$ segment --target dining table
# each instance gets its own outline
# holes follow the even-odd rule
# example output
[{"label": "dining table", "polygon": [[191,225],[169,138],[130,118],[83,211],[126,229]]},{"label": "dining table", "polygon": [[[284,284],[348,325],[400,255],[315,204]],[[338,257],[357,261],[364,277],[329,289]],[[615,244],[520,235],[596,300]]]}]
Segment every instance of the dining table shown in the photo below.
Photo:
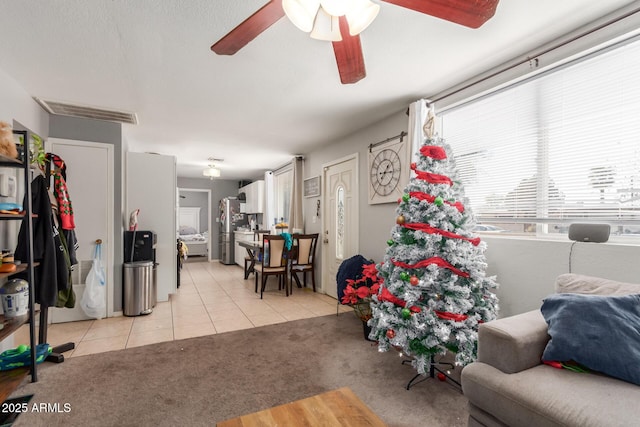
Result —
[{"label": "dining table", "polygon": [[[263,242],[259,241],[238,241],[238,244],[246,249],[247,254],[250,258],[250,262],[248,267],[244,273],[244,280],[248,279],[249,274],[253,272],[255,274],[254,266],[256,262],[260,260],[260,255],[262,251],[263,247]],[[294,242],[291,248],[286,255],[287,259],[289,260],[287,264],[287,270],[289,273],[289,268],[292,261],[296,258],[297,254],[297,247]]]},{"label": "dining table", "polygon": [[248,257],[250,258],[250,262],[248,267],[244,273],[244,280],[248,279],[249,274],[253,272],[255,274],[254,268],[256,260],[259,260],[259,255],[262,250],[262,242],[258,241],[244,241],[240,240],[242,241],[238,241],[238,244],[246,249]]}]

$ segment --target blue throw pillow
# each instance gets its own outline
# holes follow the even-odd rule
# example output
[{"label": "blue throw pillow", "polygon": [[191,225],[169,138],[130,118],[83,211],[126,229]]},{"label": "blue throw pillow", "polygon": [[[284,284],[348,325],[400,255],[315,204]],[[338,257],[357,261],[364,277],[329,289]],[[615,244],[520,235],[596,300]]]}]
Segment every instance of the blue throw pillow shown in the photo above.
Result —
[{"label": "blue throw pillow", "polygon": [[592,370],[639,385],[640,385],[640,294],[621,295],[554,294],[543,301],[541,311],[548,325],[548,333],[551,337],[542,356],[542,360],[564,362],[572,360]]}]

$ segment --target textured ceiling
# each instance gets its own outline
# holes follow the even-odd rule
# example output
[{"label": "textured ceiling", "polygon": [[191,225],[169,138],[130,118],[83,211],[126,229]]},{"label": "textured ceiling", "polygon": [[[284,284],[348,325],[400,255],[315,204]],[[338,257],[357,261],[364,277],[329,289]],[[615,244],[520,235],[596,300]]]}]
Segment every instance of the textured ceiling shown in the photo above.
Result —
[{"label": "textured ceiling", "polygon": [[0,13],[0,66],[34,97],[137,113],[139,125],[122,125],[125,138],[132,151],[148,151],[177,156],[179,177],[200,177],[209,157],[223,158],[222,179],[254,178],[290,160],[292,155],[304,153],[354,132],[407,107],[413,100],[431,96],[553,39],[633,1],[623,0],[501,0],[494,18],[476,31],[380,1],[380,15],[361,36],[368,77],[353,85],[340,85],[331,43],[310,39],[284,17],[234,56],[218,56],[209,50],[212,44],[267,2],[263,0],[23,0],[2,2]]}]

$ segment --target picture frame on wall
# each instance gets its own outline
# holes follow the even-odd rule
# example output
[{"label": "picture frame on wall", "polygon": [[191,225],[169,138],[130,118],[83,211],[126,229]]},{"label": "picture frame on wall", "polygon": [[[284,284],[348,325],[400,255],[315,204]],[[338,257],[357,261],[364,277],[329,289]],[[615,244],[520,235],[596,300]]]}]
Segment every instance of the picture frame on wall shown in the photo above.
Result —
[{"label": "picture frame on wall", "polygon": [[305,179],[303,183],[303,191],[304,197],[316,197],[321,195],[320,186],[320,175],[313,177]]}]

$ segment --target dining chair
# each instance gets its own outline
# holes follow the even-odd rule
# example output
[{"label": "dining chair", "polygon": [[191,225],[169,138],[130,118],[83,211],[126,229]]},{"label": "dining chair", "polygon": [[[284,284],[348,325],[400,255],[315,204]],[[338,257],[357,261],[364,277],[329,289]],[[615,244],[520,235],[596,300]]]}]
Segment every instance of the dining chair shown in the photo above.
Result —
[{"label": "dining chair", "polygon": [[285,238],[280,235],[263,234],[262,259],[257,261],[254,267],[256,291],[258,286],[258,275],[261,274],[261,284],[260,297],[262,300],[268,276],[278,276],[279,291],[284,285],[286,296],[289,296],[289,290],[287,276],[287,256],[288,252],[285,247]]},{"label": "dining chair", "polygon": [[303,287],[298,277],[298,273],[302,273],[304,288],[307,284],[307,272],[310,272],[313,291],[316,292],[315,273],[315,254],[319,233],[313,234],[293,234],[293,246],[298,251],[292,262],[291,269],[291,274],[292,278],[296,283],[299,288]]},{"label": "dining chair", "polygon": [[[250,273],[254,272],[254,268],[256,260],[256,257],[259,253],[259,251],[251,251],[247,250],[247,254],[244,259],[244,276],[246,280]],[[262,241],[262,237],[266,234],[270,234],[270,230],[255,230],[253,240],[256,241]],[[256,293],[257,291],[257,285],[256,287]]]}]

